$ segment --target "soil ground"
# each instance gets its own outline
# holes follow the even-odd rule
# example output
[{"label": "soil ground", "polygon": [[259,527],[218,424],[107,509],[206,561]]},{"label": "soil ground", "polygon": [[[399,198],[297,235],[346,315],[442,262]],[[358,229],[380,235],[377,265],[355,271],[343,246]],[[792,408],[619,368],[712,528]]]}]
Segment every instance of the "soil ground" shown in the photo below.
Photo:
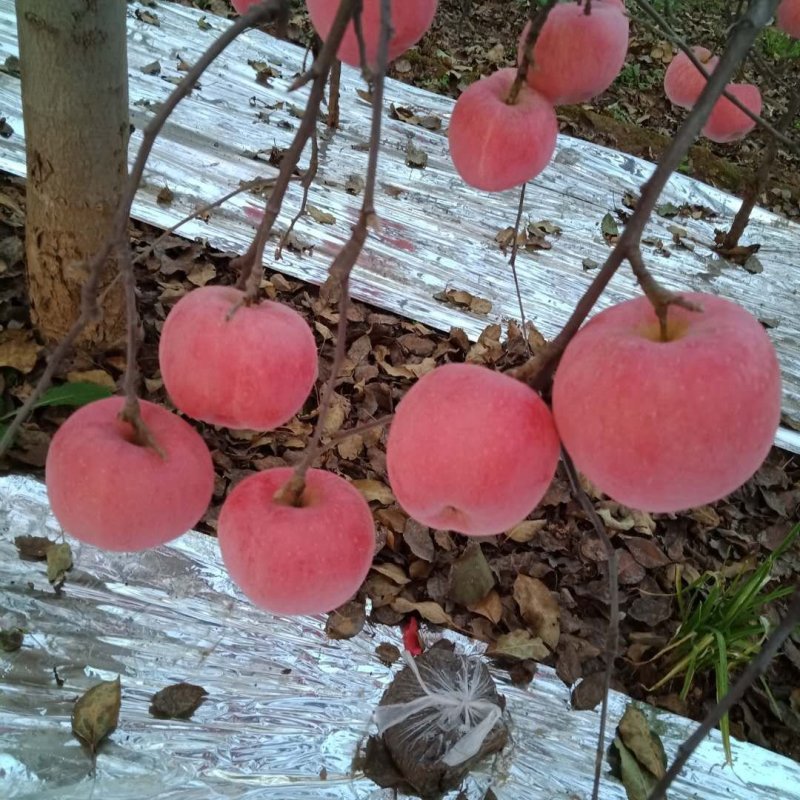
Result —
[{"label": "soil ground", "polygon": [[[605,558],[591,532],[591,527],[561,473],[532,518],[509,534],[468,546],[463,538],[425,528],[409,519],[394,501],[385,476],[385,432],[378,429],[332,444],[318,464],[360,482],[373,507],[380,537],[376,565],[358,598],[371,598],[373,620],[394,626],[408,617],[409,602],[421,618],[448,625],[491,644],[502,653],[508,634],[538,628],[546,611],[528,593],[520,575],[541,581],[558,601],[560,636],[546,659],[569,685],[583,680],[575,703],[588,707],[597,703],[608,614]],[[675,586],[709,572],[727,581],[750,574],[785,538],[800,510],[800,459],[775,449],[752,481],[724,501],[680,515],[650,515],[633,512],[589,490],[620,555],[622,620],[615,688],[696,719],[702,716],[714,699],[714,674],[702,670],[685,700],[677,680],[654,692],[648,689],[665,673],[666,661],[650,659],[667,644],[681,621]],[[351,311],[346,369],[337,382],[336,417],[328,426],[328,437],[391,411],[426,364],[468,360],[504,369],[521,362],[526,352],[521,334],[503,340],[498,328],[488,328],[478,344],[470,344],[458,329],[446,335],[357,302]],[[559,109],[561,128],[568,133],[655,161],[668,143],[683,117],[664,100],[660,82],[673,50],[662,35],[651,31],[634,12],[629,59],[614,86],[593,104]],[[526,5],[516,0],[442,0],[436,24],[420,45],[393,65],[392,76],[453,97],[481,74],[511,64]],[[157,369],[157,336],[167,312],[180,296],[201,282],[232,282],[227,265],[236,254],[211,251],[196,243],[173,237],[140,264],[140,300],[146,335],[141,361],[147,398],[168,404]],[[31,331],[24,285],[24,189],[20,182],[5,178],[0,185],[0,316],[17,338],[16,353],[27,352],[26,361],[0,369],[1,402],[11,411],[26,396],[44,365],[43,351]],[[731,716],[734,735],[800,759],[800,640],[797,636],[774,661],[763,683],[752,689]],[[218,467],[214,504],[200,526],[213,535],[220,504],[232,485],[258,469],[295,463],[315,423],[318,392],[290,425],[270,433],[233,432],[199,424]],[[739,194],[765,140],[758,132],[741,143],[722,147],[699,143],[682,167],[688,174]],[[778,115],[786,103],[785,87],[797,85],[797,46],[772,32],[765,33],[743,73],[764,87],[766,114]],[[321,354],[321,382],[328,376],[337,312],[321,300],[317,288],[269,272],[264,292],[299,309],[314,327]],[[700,0],[674,3],[673,24],[689,41],[717,47],[725,40],[727,3]],[[41,410],[22,432],[5,468],[41,471],[49,439],[67,412],[54,408]],[[800,184],[795,156],[784,155],[761,204],[790,217],[799,217]],[[59,371],[58,379],[90,378],[117,385],[125,362],[121,351],[76,355]],[[797,548],[791,548],[773,569],[774,586],[794,582],[800,563]],[[143,252],[160,232],[140,223],[131,230],[134,252]],[[507,657],[506,661],[519,681],[529,680],[536,669],[533,659]],[[289,38],[305,44],[310,29],[299,10],[293,17]],[[223,0],[185,2],[221,14],[231,11]],[[346,612],[331,617],[331,627],[347,627]],[[779,607],[761,609],[766,618],[776,620]],[[476,583],[484,587],[480,597],[469,596]]]}]

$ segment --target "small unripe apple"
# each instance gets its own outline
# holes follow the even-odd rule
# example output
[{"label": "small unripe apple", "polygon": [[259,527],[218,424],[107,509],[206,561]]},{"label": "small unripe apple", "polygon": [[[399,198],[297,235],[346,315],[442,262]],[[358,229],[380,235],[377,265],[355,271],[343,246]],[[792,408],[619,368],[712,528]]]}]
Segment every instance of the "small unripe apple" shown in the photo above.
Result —
[{"label": "small unripe apple", "polygon": [[[392,61],[419,41],[431,25],[437,9],[438,0],[391,0],[391,20],[392,32],[389,41],[388,61]],[[381,25],[381,0],[362,0],[361,25],[367,65],[374,69],[377,62]],[[340,4],[334,0],[307,0],[306,4],[312,24],[323,41],[327,37]],[[342,61],[352,66],[360,66],[361,61],[358,41],[352,21],[346,29],[337,54]]]},{"label": "small unripe apple", "polygon": [[758,320],[742,307],[715,295],[688,293],[682,296],[703,309],[698,312],[670,306],[668,317],[668,341],[661,341],[657,319],[649,301],[644,296],[609,308],[595,315],[570,342],[556,371],[553,389],[553,411],[560,438],[577,466],[602,492],[628,507],[650,512],[674,512],[714,502],[740,487],[759,468],[770,449],[780,419],[781,401],[780,371],[774,347]]},{"label": "small unripe apple", "polygon": [[[707,80],[682,50],[673,59],[666,71],[664,79],[664,88],[666,96],[672,104],[688,109],[693,107],[706,85]],[[712,55],[711,51],[701,46],[692,47],[692,52],[701,63],[709,74],[716,68],[719,58]]]},{"label": "small unripe apple", "polygon": [[470,85],[459,98],[454,107],[448,132],[450,153],[455,167],[462,179],[469,185],[484,191],[500,191],[520,185],[537,176],[550,162],[557,142],[558,124],[555,112],[550,102],[526,85],[521,86],[516,104],[508,104],[507,99],[516,75],[515,69],[502,69]]},{"label": "small unripe apple", "polygon": [[214,482],[214,472],[210,454],[201,436],[182,419],[164,408],[146,401],[140,401],[141,417],[164,456],[150,448],[134,443],[132,425],[117,418],[125,402],[122,397],[112,397],[90,403],[73,413],[54,435],[48,451],[45,472],[48,495],[53,513],[65,531],[81,541],[112,551],[137,551],[160,545],[189,531],[202,517],[211,499]]},{"label": "small unripe apple", "polygon": [[236,486],[224,502],[218,522],[218,536],[224,563],[232,579],[254,604],[276,614],[317,614],[332,610],[351,598],[364,580],[372,563],[375,546],[375,529],[370,509],[362,495],[342,477],[320,469],[309,469],[300,506],[284,505],[275,496],[293,475],[291,468],[274,468],[249,476]]},{"label": "small unripe apple", "polygon": [[448,364],[432,370],[417,381],[399,403],[387,440],[387,470],[392,490],[403,509],[422,524],[476,536],[499,534],[521,522],[541,500],[553,479],[559,455],[559,443],[551,413],[537,393],[519,381],[485,367],[469,364]]},{"label": "small unripe apple", "polygon": [[[629,37],[629,22],[622,3],[611,0],[593,0],[590,14],[586,14],[586,7],[573,2],[559,4],[551,9],[533,48],[533,63],[527,78],[531,87],[546,97],[555,105],[585,102],[604,92],[621,71],[627,53]],[[518,64],[523,59],[525,43],[530,26],[530,21],[525,27],[518,43]]]},{"label": "small unripe apple", "polygon": [[314,336],[305,320],[293,309],[281,303],[267,301],[248,306],[243,304],[232,314],[233,309],[244,300],[244,293],[231,287],[207,286],[190,291],[171,310],[162,329],[159,348],[159,362],[165,387],[173,403],[185,414],[208,423],[235,429],[270,430],[287,422],[301,409],[317,378],[318,358]]}]

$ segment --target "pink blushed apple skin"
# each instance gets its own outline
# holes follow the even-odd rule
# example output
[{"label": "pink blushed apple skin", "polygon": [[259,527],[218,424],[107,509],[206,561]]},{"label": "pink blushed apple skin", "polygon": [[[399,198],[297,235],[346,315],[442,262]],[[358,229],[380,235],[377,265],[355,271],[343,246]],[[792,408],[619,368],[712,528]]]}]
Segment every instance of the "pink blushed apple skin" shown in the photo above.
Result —
[{"label": "pink blushed apple skin", "polygon": [[[723,96],[716,103],[702,131],[702,135],[714,142],[721,143],[729,143],[742,139],[755,127],[756,123],[729,100]],[[725,89],[740,101],[756,115],[760,115],[762,110],[762,99],[760,91],[754,84],[728,84]]]},{"label": "pink blushed apple skin", "polygon": [[200,435],[181,418],[152,403],[140,401],[141,417],[166,457],[162,457],[152,449],[132,443],[132,427],[118,419],[125,398],[113,397],[94,402],[74,412],[57,431],[49,447],[45,468],[47,491],[53,513],[64,530],[79,540],[107,550],[133,552],[160,545],[189,531],[204,514],[212,496],[214,473],[210,454]]},{"label": "pink blushed apple skin", "polygon": [[232,5],[235,10],[241,15],[246,13],[252,6],[260,3],[264,0],[231,0]]},{"label": "pink blushed apple skin", "polygon": [[549,163],[555,150],[558,131],[558,124],[555,112],[550,102],[526,86],[522,85],[517,104],[509,105],[506,100],[516,75],[515,69],[502,69],[470,85],[459,98],[453,110],[448,133],[450,153],[454,166],[463,180],[470,186],[485,191],[502,191],[520,185],[537,176]]},{"label": "pink blushed apple skin", "polygon": [[[389,61],[394,60],[419,41],[431,25],[437,9],[438,0],[391,0],[392,35],[389,41]],[[363,0],[361,23],[368,65],[373,68],[377,62],[378,47],[380,39],[381,0]],[[323,41],[327,37],[338,9],[338,3],[331,0],[307,0],[306,4],[312,24]],[[343,62],[356,67],[360,66],[360,51],[352,21],[346,29],[337,55]]]},{"label": "pink blushed apple skin", "polygon": [[307,473],[303,507],[294,507],[275,503],[274,496],[293,475],[291,468],[275,468],[250,476],[237,485],[224,502],[219,518],[218,536],[224,563],[232,579],[254,604],[275,614],[297,615],[325,613],[343,604],[357,592],[372,563],[375,546],[375,529],[369,506],[361,494],[343,478],[324,470],[312,469]]},{"label": "pink blushed apple skin", "polygon": [[185,414],[208,423],[235,429],[270,430],[287,422],[301,409],[317,378],[318,358],[314,336],[305,320],[293,309],[280,303],[266,301],[250,306],[240,306],[229,319],[230,312],[243,298],[243,293],[231,287],[209,286],[192,290],[173,307],[163,326],[159,348],[159,361],[164,384],[173,403]]},{"label": "pink blushed apple skin", "polygon": [[[681,51],[673,59],[666,71],[664,79],[664,89],[668,100],[674,105],[688,109],[693,107],[706,85],[706,79],[700,72],[685,53]],[[697,59],[702,62],[709,75],[716,68],[719,58],[713,55],[707,48],[696,46],[692,50]]]},{"label": "pink blushed apple skin", "polygon": [[681,296],[703,308],[699,313],[672,306],[669,311],[670,328],[683,333],[670,342],[659,342],[657,321],[649,301],[643,297],[611,307],[590,319],[568,346],[554,376],[553,411],[560,438],[577,466],[602,492],[628,507],[650,512],[674,512],[714,502],[734,491],[752,476],[769,452],[781,414],[781,378],[774,346],[756,318],[740,306],[710,294],[688,293]]},{"label": "pink blushed apple skin", "polygon": [[782,0],[777,9],[776,14],[776,27],[788,35],[794,38],[800,38],[800,0]]},{"label": "pink blushed apple skin", "polygon": [[[546,97],[555,105],[585,102],[603,93],[611,84],[622,69],[627,52],[629,39],[629,21],[622,4],[608,0],[593,0],[591,14],[585,14],[585,7],[573,2],[558,4],[551,10],[534,47],[533,64],[526,78],[531,87]],[[518,63],[521,62],[530,23],[525,26],[518,45]]]},{"label": "pink blushed apple skin", "polygon": [[559,455],[559,443],[550,411],[538,395],[523,383],[487,368],[470,364],[450,364],[438,367],[418,380],[399,403],[387,440],[387,468],[391,488],[403,509],[422,524],[475,536],[500,534],[523,520],[541,500],[553,479]]}]

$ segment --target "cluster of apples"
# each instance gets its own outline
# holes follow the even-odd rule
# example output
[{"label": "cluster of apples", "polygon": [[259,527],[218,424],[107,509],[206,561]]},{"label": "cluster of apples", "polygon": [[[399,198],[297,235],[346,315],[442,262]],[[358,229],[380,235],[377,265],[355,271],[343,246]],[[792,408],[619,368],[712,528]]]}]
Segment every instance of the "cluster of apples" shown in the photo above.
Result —
[{"label": "cluster of apples", "polygon": [[[451,158],[458,173],[467,184],[485,191],[500,191],[520,185],[537,176],[549,163],[555,150],[558,130],[555,106],[585,102],[605,91],[621,71],[627,53],[629,37],[629,23],[622,0],[593,0],[590,6],[570,0],[552,8],[535,43],[526,82],[513,102],[509,96],[517,74],[517,69],[502,69],[468,87],[456,102],[448,131]],[[528,22],[519,40],[517,61],[522,62],[529,26]]]},{"label": "cluster of apples", "polygon": [[[536,392],[513,378],[473,364],[447,364],[422,377],[400,402],[387,441],[387,469],[394,494],[407,513],[426,525],[478,536],[502,533],[524,519],[543,498],[554,475],[562,442],[579,468],[600,490],[627,506],[653,512],[671,512],[712,502],[735,490],[755,472],[771,446],[780,415],[780,374],[774,348],[759,322],[740,306],[711,295],[686,295],[702,312],[671,308],[665,341],[650,303],[643,297],[599,312],[568,345],[555,375],[551,410]],[[53,512],[64,529],[81,540],[109,550],[136,551],[162,544],[193,528],[208,507],[214,488],[211,454],[199,434],[181,418],[156,404],[141,401],[141,413],[158,449],[141,445],[131,425],[119,418],[125,400],[117,397],[92,403],[73,414],[55,434],[46,461],[46,484]],[[299,313],[274,301],[249,304],[237,288],[214,286],[192,290],[173,307],[163,326],[158,354],[165,388],[178,410],[200,421],[234,429],[271,430],[300,412],[318,376],[315,336]],[[239,483],[224,501],[217,531],[223,558],[231,577],[254,603],[274,613],[323,613],[351,598],[366,577],[375,549],[374,521],[365,498],[344,479],[323,470],[309,469],[299,501],[289,505],[280,491],[294,474],[286,467],[256,473]],[[627,51],[628,23],[621,0],[593,0],[591,15],[573,1],[554,7],[537,41],[533,65],[516,104],[504,102],[516,71],[504,69],[469,88],[457,104],[449,132],[454,158],[467,181],[495,191],[524,181],[549,161],[556,134],[553,104],[585,100],[603,91],[617,75]],[[392,2],[392,58],[423,36],[436,10],[436,0]],[[362,25],[367,61],[374,61],[380,29],[379,0],[363,0]],[[681,70],[677,58],[670,81],[679,100],[694,103],[704,81],[699,71]],[[321,37],[329,30],[337,2],[306,0],[311,17]],[[338,53],[348,63],[359,64],[358,45],[351,25]],[[233,0],[241,12],[254,0]]]},{"label": "cluster of apples", "polygon": [[[183,534],[198,522],[210,502],[215,482],[211,455],[199,434],[181,418],[156,404],[141,402],[142,416],[160,451],[136,443],[132,426],[118,417],[125,400],[116,397],[95,402],[74,413],[55,434],[46,461],[46,483],[52,511],[64,529],[79,539],[108,550],[137,551],[162,544]],[[177,408],[194,419],[234,429],[270,430],[285,423],[301,409],[317,378],[318,360],[314,336],[305,320],[293,308],[274,302],[246,305],[241,290],[215,285],[192,290],[175,305],[164,323],[159,346],[160,369],[166,390]],[[373,557],[375,534],[370,509],[362,495],[343,478],[321,470],[310,470],[299,506],[285,505],[276,499],[277,492],[291,477],[292,469],[278,467],[251,476],[240,482],[225,500],[219,517],[218,536],[224,561],[232,578],[255,603],[275,613],[315,613],[331,610],[350,598],[365,578]]]},{"label": "cluster of apples", "polygon": [[[682,50],[672,61],[665,73],[664,84],[665,93],[670,102],[678,106],[688,109],[693,107],[706,85],[706,78]],[[702,135],[714,142],[725,143],[737,141],[745,137],[754,127],[756,122],[725,97],[721,97],[715,104],[702,130]],[[757,115],[762,112],[762,99],[760,91],[757,86],[747,83],[729,83],[726,87],[727,92],[738,99],[744,106]],[[707,73],[711,74],[720,60],[705,47],[697,46],[692,48],[693,54],[703,65]]]},{"label": "cluster of apples", "polygon": [[470,363],[444,365],[423,376],[400,402],[387,439],[387,469],[393,492],[404,509],[421,523],[474,536],[498,534],[521,522],[543,498],[555,473],[561,442],[579,468],[600,490],[624,505],[649,512],[673,512],[713,502],[742,485],[759,467],[771,447],[780,416],[781,381],[775,349],[757,319],[739,305],[712,295],[688,293],[685,298],[703,309],[697,312],[671,307],[665,341],[651,303],[643,297],[616,305],[596,315],[569,344],[554,376],[552,413],[537,393],[513,378]]}]

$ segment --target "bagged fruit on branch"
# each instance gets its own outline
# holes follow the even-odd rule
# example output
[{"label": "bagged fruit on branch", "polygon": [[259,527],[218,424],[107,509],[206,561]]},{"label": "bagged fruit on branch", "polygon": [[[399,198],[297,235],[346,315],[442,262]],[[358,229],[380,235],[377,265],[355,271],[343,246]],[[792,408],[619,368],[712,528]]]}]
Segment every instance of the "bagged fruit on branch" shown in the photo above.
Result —
[{"label": "bagged fruit on branch", "polygon": [[381,786],[412,790],[424,798],[438,798],[445,792],[460,785],[471,769],[487,756],[499,752],[506,745],[508,730],[504,715],[505,703],[481,658],[463,656],[453,652],[449,642],[441,641],[416,659],[405,651],[407,666],[398,673],[385,692],[374,715],[379,734],[368,741],[364,773]]}]

